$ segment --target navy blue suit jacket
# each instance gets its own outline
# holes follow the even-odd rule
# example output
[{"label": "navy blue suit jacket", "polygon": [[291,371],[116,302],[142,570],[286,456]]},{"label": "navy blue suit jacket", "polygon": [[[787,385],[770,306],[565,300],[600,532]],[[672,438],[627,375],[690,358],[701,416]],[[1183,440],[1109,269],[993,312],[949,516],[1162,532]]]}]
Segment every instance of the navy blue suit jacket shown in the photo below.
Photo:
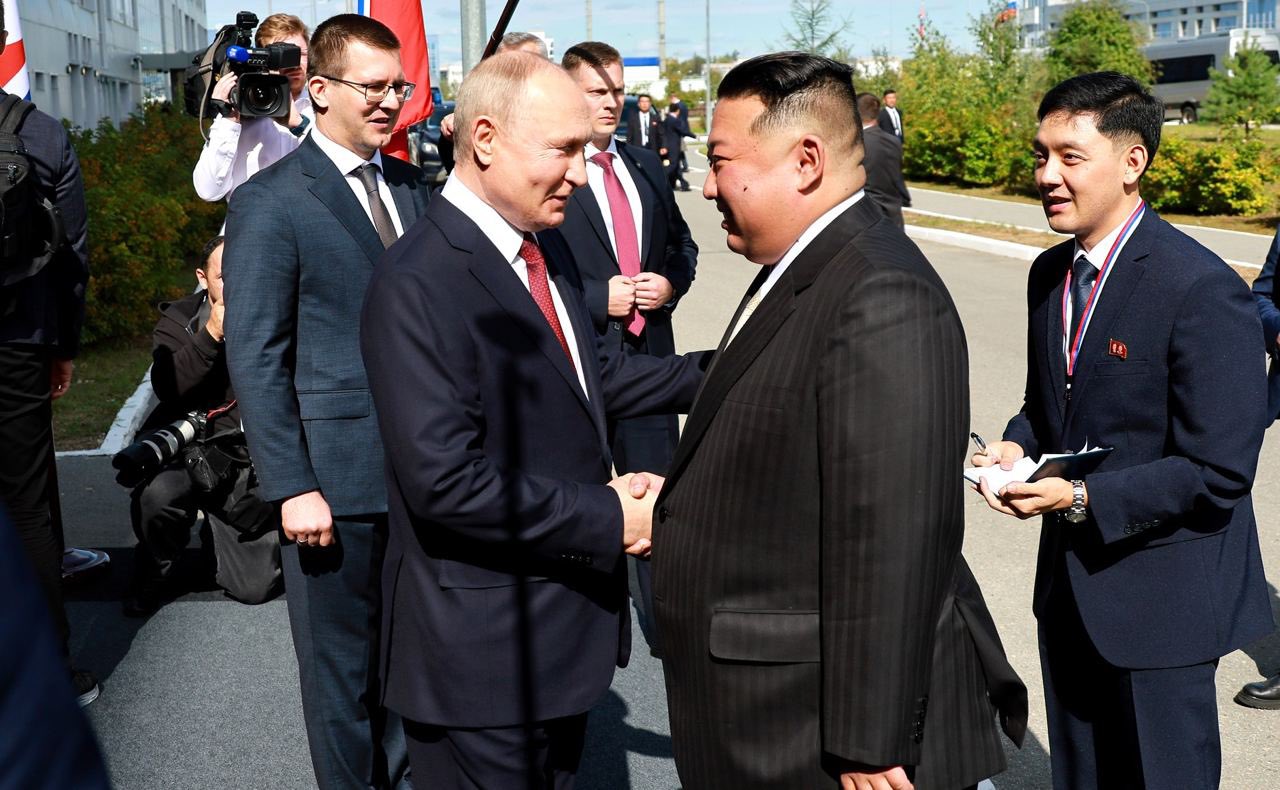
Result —
[{"label": "navy blue suit jacket", "polygon": [[[668,186],[660,160],[652,151],[618,142],[619,157],[636,185],[642,206],[642,219],[639,235],[642,270],[664,275],[675,289],[673,299],[663,308],[646,313],[645,337],[650,354],[666,356],[676,353],[670,315],[680,297],[687,292],[695,276],[698,248]],[[601,206],[590,188],[585,186],[572,193],[560,231],[572,250],[583,282],[583,291],[595,332],[607,335],[611,344],[622,347],[624,329],[622,322],[608,317],[608,280],[621,272],[610,241],[607,223],[613,222],[607,205]]]},{"label": "navy blue suit jacket", "polygon": [[1268,378],[1268,405],[1267,414],[1269,421],[1273,421],[1280,413],[1280,350],[1277,346],[1277,337],[1280,332],[1280,296],[1275,287],[1275,279],[1277,263],[1280,258],[1280,230],[1278,230],[1269,249],[1262,270],[1254,282],[1252,288],[1262,326],[1264,344],[1271,359],[1270,374]]},{"label": "navy blue suit jacket", "polygon": [[[228,364],[264,497],[275,502],[316,489],[322,493],[335,516],[386,512],[383,454],[357,339],[360,309],[374,266],[384,250],[373,224],[340,171],[310,137],[299,148],[239,187],[229,204],[226,247],[223,258]],[[425,210],[429,190],[418,168],[391,157],[383,157],[384,177],[390,187],[403,228],[408,229]]]},{"label": "navy blue suit jacket", "polygon": [[1095,473],[1088,476],[1089,519],[1076,526],[1049,515],[1044,519],[1035,597],[1037,616],[1046,616],[1045,602],[1056,568],[1065,566],[1082,621],[1101,656],[1115,666],[1130,668],[1176,667],[1213,660],[1273,630],[1250,493],[1266,423],[1263,355],[1258,317],[1246,286],[1219,258],[1148,210],[1115,262],[1082,346],[1070,400],[1066,399],[1061,306],[1065,275],[1072,262],[1074,241],[1047,250],[1033,264],[1029,279],[1028,373],[1023,410],[1010,421],[1003,438],[1019,443],[1029,456],[1080,449],[1086,444],[1116,448]]},{"label": "navy blue suit jacket", "polygon": [[58,120],[38,110],[30,113],[17,132],[33,164],[33,176],[39,193],[60,209],[68,244],[40,272],[11,286],[0,288],[0,343],[18,343],[52,346],[56,358],[69,359],[78,354],[80,333],[85,313],[85,296],[88,278],[87,217],[83,183],[79,163],[66,131]]},{"label": "navy blue suit jacket", "polygon": [[592,329],[569,248],[555,230],[537,234],[552,277],[569,313],[585,375],[585,395],[563,350],[520,278],[473,221],[446,200],[436,199],[425,216],[380,262],[369,289],[361,326],[362,346],[387,453],[390,534],[383,574],[382,641],[384,704],[413,721],[457,727],[499,727],[589,711],[609,686],[615,664],[625,664],[630,644],[621,508],[614,492],[604,485],[611,477],[605,418],[687,410],[701,380],[701,355],[662,359],[624,354],[601,341]]}]

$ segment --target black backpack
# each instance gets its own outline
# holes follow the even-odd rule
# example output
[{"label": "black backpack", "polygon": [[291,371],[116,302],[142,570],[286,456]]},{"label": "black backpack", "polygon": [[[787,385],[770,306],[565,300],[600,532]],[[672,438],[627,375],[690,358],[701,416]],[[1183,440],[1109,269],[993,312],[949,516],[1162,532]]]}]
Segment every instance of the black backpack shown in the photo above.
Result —
[{"label": "black backpack", "polygon": [[33,164],[17,131],[35,105],[11,94],[0,99],[0,286],[7,286],[38,273],[66,243],[65,231],[59,210],[48,198],[39,192],[32,170]]}]

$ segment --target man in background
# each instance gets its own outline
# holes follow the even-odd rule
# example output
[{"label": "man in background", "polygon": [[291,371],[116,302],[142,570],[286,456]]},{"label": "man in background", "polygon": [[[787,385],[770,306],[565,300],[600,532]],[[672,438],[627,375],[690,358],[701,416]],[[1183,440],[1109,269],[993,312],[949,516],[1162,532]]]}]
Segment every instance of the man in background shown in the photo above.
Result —
[{"label": "man in background", "polygon": [[308,739],[317,782],[322,789],[405,785],[407,762],[400,722],[377,702],[377,632],[381,601],[380,573],[386,538],[387,506],[382,450],[359,346],[359,310],[377,259],[425,212],[428,188],[419,168],[380,154],[414,86],[405,82],[398,38],[378,20],[346,13],[319,24],[311,40],[308,86],[316,113],[316,127],[297,150],[238,189],[229,209],[224,269],[228,363],[264,499],[279,503],[284,539],[281,552]]},{"label": "man in background", "polygon": [[630,112],[627,121],[627,144],[634,147],[651,150],[657,152],[661,144],[661,119],[657,110],[652,104],[652,97],[648,94],[638,94],[636,108]]},{"label": "man in background", "polygon": [[872,93],[862,93],[857,96],[859,116],[862,120],[862,134],[865,154],[863,164],[866,175],[866,190],[868,195],[900,228],[904,226],[902,207],[911,205],[910,195],[902,175],[902,141],[897,137],[881,129],[875,120],[880,110],[880,101]]},{"label": "man in background", "polygon": [[894,135],[900,142],[904,141],[903,121],[901,112],[897,106],[897,93],[892,89],[887,89],[883,95],[883,106],[878,115],[878,126],[886,132]]}]

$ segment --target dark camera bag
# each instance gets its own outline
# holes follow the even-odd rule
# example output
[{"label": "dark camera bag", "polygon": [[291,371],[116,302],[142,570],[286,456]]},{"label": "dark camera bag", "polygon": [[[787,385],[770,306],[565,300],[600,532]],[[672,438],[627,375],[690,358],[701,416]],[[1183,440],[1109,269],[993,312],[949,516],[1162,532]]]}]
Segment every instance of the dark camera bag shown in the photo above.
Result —
[{"label": "dark camera bag", "polygon": [[8,286],[38,273],[66,243],[65,231],[59,210],[48,198],[39,193],[32,170],[33,165],[18,131],[28,114],[35,109],[34,104],[8,93],[0,103],[0,286]]}]

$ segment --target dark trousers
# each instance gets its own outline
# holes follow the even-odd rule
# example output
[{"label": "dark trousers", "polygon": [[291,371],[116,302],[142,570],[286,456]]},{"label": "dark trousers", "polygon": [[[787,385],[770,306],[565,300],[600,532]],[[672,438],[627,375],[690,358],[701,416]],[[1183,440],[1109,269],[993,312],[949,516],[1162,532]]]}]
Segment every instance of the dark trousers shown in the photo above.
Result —
[{"label": "dark trousers", "polygon": [[1068,590],[1050,597],[1049,614],[1039,625],[1041,659],[1048,721],[1054,790],[1133,790],[1137,788],[1195,790],[1219,787],[1221,756],[1214,678],[1218,662],[1166,669],[1125,669],[1109,665],[1093,648]]},{"label": "dark trousers", "polygon": [[302,702],[310,752],[318,786],[323,790],[407,787],[408,760],[399,716],[380,706],[378,633],[381,601],[380,573],[387,539],[387,518],[383,515],[334,519],[336,546],[299,548],[294,542],[282,541],[281,552],[291,630],[298,662]]},{"label": "dark trousers", "polygon": [[54,527],[50,507],[50,499],[53,494],[49,468],[53,460],[53,446],[50,378],[51,360],[47,347],[34,345],[0,344],[0,502],[7,510],[33,567],[55,623],[62,651],[66,653],[69,630],[63,602],[61,571],[62,542]]},{"label": "dark trousers", "polygon": [[524,726],[481,729],[454,729],[408,721],[403,724],[414,776],[429,777],[423,784],[436,790],[573,790],[585,739],[587,713],[577,715]]}]

